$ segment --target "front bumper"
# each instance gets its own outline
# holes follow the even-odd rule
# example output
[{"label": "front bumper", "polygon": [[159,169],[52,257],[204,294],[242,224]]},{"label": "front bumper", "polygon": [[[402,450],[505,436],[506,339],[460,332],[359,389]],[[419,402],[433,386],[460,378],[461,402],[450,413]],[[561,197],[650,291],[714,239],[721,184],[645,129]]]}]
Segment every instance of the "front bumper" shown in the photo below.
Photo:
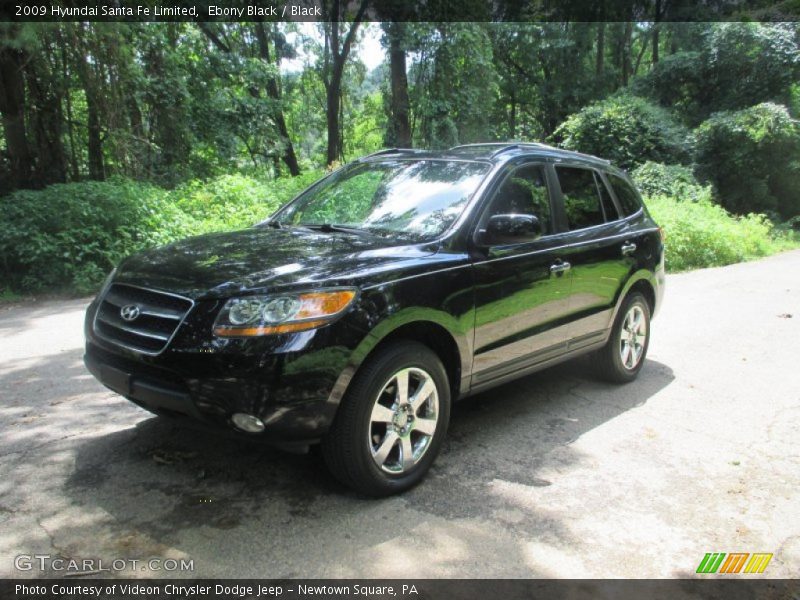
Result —
[{"label": "front bumper", "polygon": [[[305,445],[318,441],[329,429],[338,407],[339,394],[333,394],[347,368],[351,353],[361,339],[358,331],[343,321],[312,331],[262,338],[222,340],[214,338],[207,318],[187,319],[167,349],[158,356],[147,356],[113,344],[95,335],[93,328],[94,313],[97,308],[94,302],[88,309],[85,323],[86,347],[84,361],[88,370],[105,386],[151,412],[183,420],[188,424],[282,446]],[[230,419],[237,412],[258,417],[266,425],[262,433],[245,433],[234,427]]]}]

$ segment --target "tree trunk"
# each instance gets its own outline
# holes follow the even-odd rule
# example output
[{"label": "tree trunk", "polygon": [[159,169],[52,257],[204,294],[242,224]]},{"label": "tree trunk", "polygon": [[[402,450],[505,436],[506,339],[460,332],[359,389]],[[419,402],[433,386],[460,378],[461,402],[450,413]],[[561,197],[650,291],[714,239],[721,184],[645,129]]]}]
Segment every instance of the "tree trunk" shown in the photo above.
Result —
[{"label": "tree trunk", "polygon": [[630,76],[632,71],[631,50],[633,22],[628,20],[625,24],[622,49],[622,85],[623,87],[628,85]]},{"label": "tree trunk", "polygon": [[[267,84],[267,94],[274,101],[276,105],[273,112],[273,117],[276,124],[284,146],[284,151],[282,157],[292,176],[298,176],[300,172],[298,161],[289,134],[281,104],[281,91],[276,77],[269,77]],[[255,28],[259,47],[259,51],[261,58],[269,64],[272,64],[267,36],[262,22],[256,24]],[[276,57],[279,61],[280,57]]]},{"label": "tree trunk", "polygon": [[389,38],[389,49],[391,84],[391,103],[393,144],[398,147],[407,148],[412,146],[411,129],[409,119],[409,99],[406,66],[406,55],[404,43],[405,24],[400,22],[390,23],[386,31]]},{"label": "tree trunk", "polygon": [[[87,49],[86,44],[80,41],[74,31],[73,46],[78,74],[85,93],[87,109],[88,165],[90,179],[99,180],[105,180],[105,174],[103,157],[101,120],[100,120],[96,87],[93,78],[87,59]],[[85,31],[79,23],[77,29]]]},{"label": "tree trunk", "polygon": [[91,179],[98,180],[104,180],[105,176],[102,147],[101,128],[96,99],[93,93],[86,89],[88,121],[88,157],[89,175]]},{"label": "tree trunk", "polygon": [[63,183],[66,179],[66,162],[62,136],[64,118],[62,107],[62,99],[65,94],[66,82],[58,76],[60,64],[53,52],[54,35],[46,33],[42,36],[40,50],[26,64],[26,76],[31,104],[35,109],[32,113],[30,121],[35,136],[36,148],[35,179],[38,185],[48,185],[54,183]]},{"label": "tree trunk", "polygon": [[340,158],[341,154],[341,145],[339,121],[340,87],[341,82],[340,78],[333,81],[327,86],[326,93],[326,109],[327,133],[328,137],[327,142],[326,160],[328,165],[332,164]]},{"label": "tree trunk", "polygon": [[655,0],[655,11],[654,26],[652,36],[652,64],[655,65],[659,62],[659,41],[661,14],[661,0]]},{"label": "tree trunk", "polygon": [[643,56],[648,46],[648,41],[643,34],[642,36],[641,45],[637,59],[633,68],[632,72],[634,76],[638,74],[638,70],[640,66]]},{"label": "tree trunk", "polygon": [[598,31],[597,31],[596,54],[596,76],[603,76],[604,66],[605,42],[605,22],[597,22]]},{"label": "tree trunk", "polygon": [[517,124],[516,126],[517,116],[517,106],[516,95],[513,89],[510,94],[510,105],[509,110],[508,121],[509,135],[511,140],[516,139],[516,132]]},{"label": "tree trunk", "polygon": [[339,22],[342,17],[340,0],[333,0],[331,9],[325,12],[330,19],[326,48],[329,53],[328,77],[324,81],[326,89],[327,133],[327,145],[326,158],[328,166],[342,157],[342,144],[340,128],[341,83],[344,70],[352,44],[367,7],[368,0],[361,0],[359,8],[341,45],[340,41]]},{"label": "tree trunk", "polygon": [[53,90],[47,89],[48,85],[49,73],[40,65],[31,65],[28,86],[32,103],[36,108],[31,120],[36,144],[36,155],[35,176],[37,184],[42,186],[66,181],[64,152],[61,138],[63,117],[60,97]]},{"label": "tree trunk", "polygon": [[33,160],[28,143],[25,125],[25,89],[22,69],[25,57],[22,51],[2,46],[0,50],[0,112],[2,116],[5,137],[6,151],[10,161],[11,171],[11,185],[15,188],[23,188],[32,186]]}]

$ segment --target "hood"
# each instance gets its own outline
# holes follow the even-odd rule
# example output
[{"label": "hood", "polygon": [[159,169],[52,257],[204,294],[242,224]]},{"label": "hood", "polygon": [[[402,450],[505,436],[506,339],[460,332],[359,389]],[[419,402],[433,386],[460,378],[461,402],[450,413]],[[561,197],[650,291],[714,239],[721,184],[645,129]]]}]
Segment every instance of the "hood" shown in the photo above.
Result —
[{"label": "hood", "polygon": [[193,298],[206,297],[221,297],[247,291],[260,291],[283,286],[328,283],[346,283],[375,270],[384,271],[405,261],[412,263],[434,253],[430,245],[409,245],[405,242],[369,235],[361,235],[338,232],[326,233],[300,228],[278,230],[265,227],[256,227],[237,231],[202,235],[139,253],[128,258],[120,265],[115,281],[170,291]]}]

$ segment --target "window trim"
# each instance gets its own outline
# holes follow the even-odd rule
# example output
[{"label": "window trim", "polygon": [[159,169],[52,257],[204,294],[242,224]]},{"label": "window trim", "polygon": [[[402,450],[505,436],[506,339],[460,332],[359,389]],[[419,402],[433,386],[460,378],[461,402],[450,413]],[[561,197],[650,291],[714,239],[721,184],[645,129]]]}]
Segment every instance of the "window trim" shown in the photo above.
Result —
[{"label": "window trim", "polygon": [[[606,176],[607,172],[595,169],[595,174],[599,181],[598,185],[604,185],[612,204],[617,212],[617,218],[612,220],[606,219],[606,223],[613,223],[624,220],[625,218],[622,208],[612,189],[609,181]],[[605,206],[602,207],[605,213]],[[601,203],[602,205],[602,198]]]},{"label": "window trim", "polygon": [[486,219],[498,192],[510,177],[517,171],[522,168],[534,166],[541,169],[548,196],[548,200],[550,208],[550,217],[551,233],[541,236],[532,242],[528,241],[519,242],[515,244],[500,244],[495,247],[513,248],[545,240],[562,234],[558,217],[558,210],[553,187],[549,172],[552,165],[544,159],[537,158],[506,164],[490,189],[486,191],[485,201],[477,210],[479,216],[475,219],[470,238],[473,243],[477,243],[477,236],[485,224]]},{"label": "window trim", "polygon": [[597,196],[604,222],[577,229],[570,229],[566,211],[566,206],[560,180],[556,169],[561,168],[582,169],[592,173],[595,184],[595,188],[597,182],[596,177],[600,170],[592,166],[580,163],[566,162],[553,165],[553,176],[558,187],[558,198],[563,222],[562,226],[563,228],[562,233],[570,233],[583,232],[589,230],[606,226],[622,220],[622,217],[612,221],[605,220],[605,211],[600,194],[600,190],[596,188]]},{"label": "window trim", "polygon": [[644,202],[637,188],[629,178],[623,175],[615,173],[606,173],[603,175],[607,175],[608,184],[607,186],[612,193],[617,204],[620,214],[624,214],[622,203],[617,194],[611,181],[611,176],[617,177],[630,187],[633,191],[638,205],[637,209],[628,215],[626,215],[621,219],[627,219],[636,215],[640,212],[644,210]]}]

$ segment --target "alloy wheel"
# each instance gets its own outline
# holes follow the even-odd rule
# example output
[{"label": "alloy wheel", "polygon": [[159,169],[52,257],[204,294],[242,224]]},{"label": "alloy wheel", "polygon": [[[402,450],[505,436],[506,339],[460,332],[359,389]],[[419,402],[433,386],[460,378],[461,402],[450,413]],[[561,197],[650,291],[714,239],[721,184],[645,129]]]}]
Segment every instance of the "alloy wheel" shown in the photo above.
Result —
[{"label": "alloy wheel", "polygon": [[647,337],[647,325],[645,315],[641,306],[634,304],[628,311],[623,322],[620,333],[619,348],[621,362],[625,369],[632,370],[636,368],[641,360],[643,355]]},{"label": "alloy wheel", "polygon": [[439,397],[436,385],[431,375],[422,369],[414,367],[400,370],[390,377],[376,397],[370,417],[369,434],[369,444],[374,463],[385,472],[396,475],[406,473],[420,461],[430,446],[438,423],[439,407]]}]

